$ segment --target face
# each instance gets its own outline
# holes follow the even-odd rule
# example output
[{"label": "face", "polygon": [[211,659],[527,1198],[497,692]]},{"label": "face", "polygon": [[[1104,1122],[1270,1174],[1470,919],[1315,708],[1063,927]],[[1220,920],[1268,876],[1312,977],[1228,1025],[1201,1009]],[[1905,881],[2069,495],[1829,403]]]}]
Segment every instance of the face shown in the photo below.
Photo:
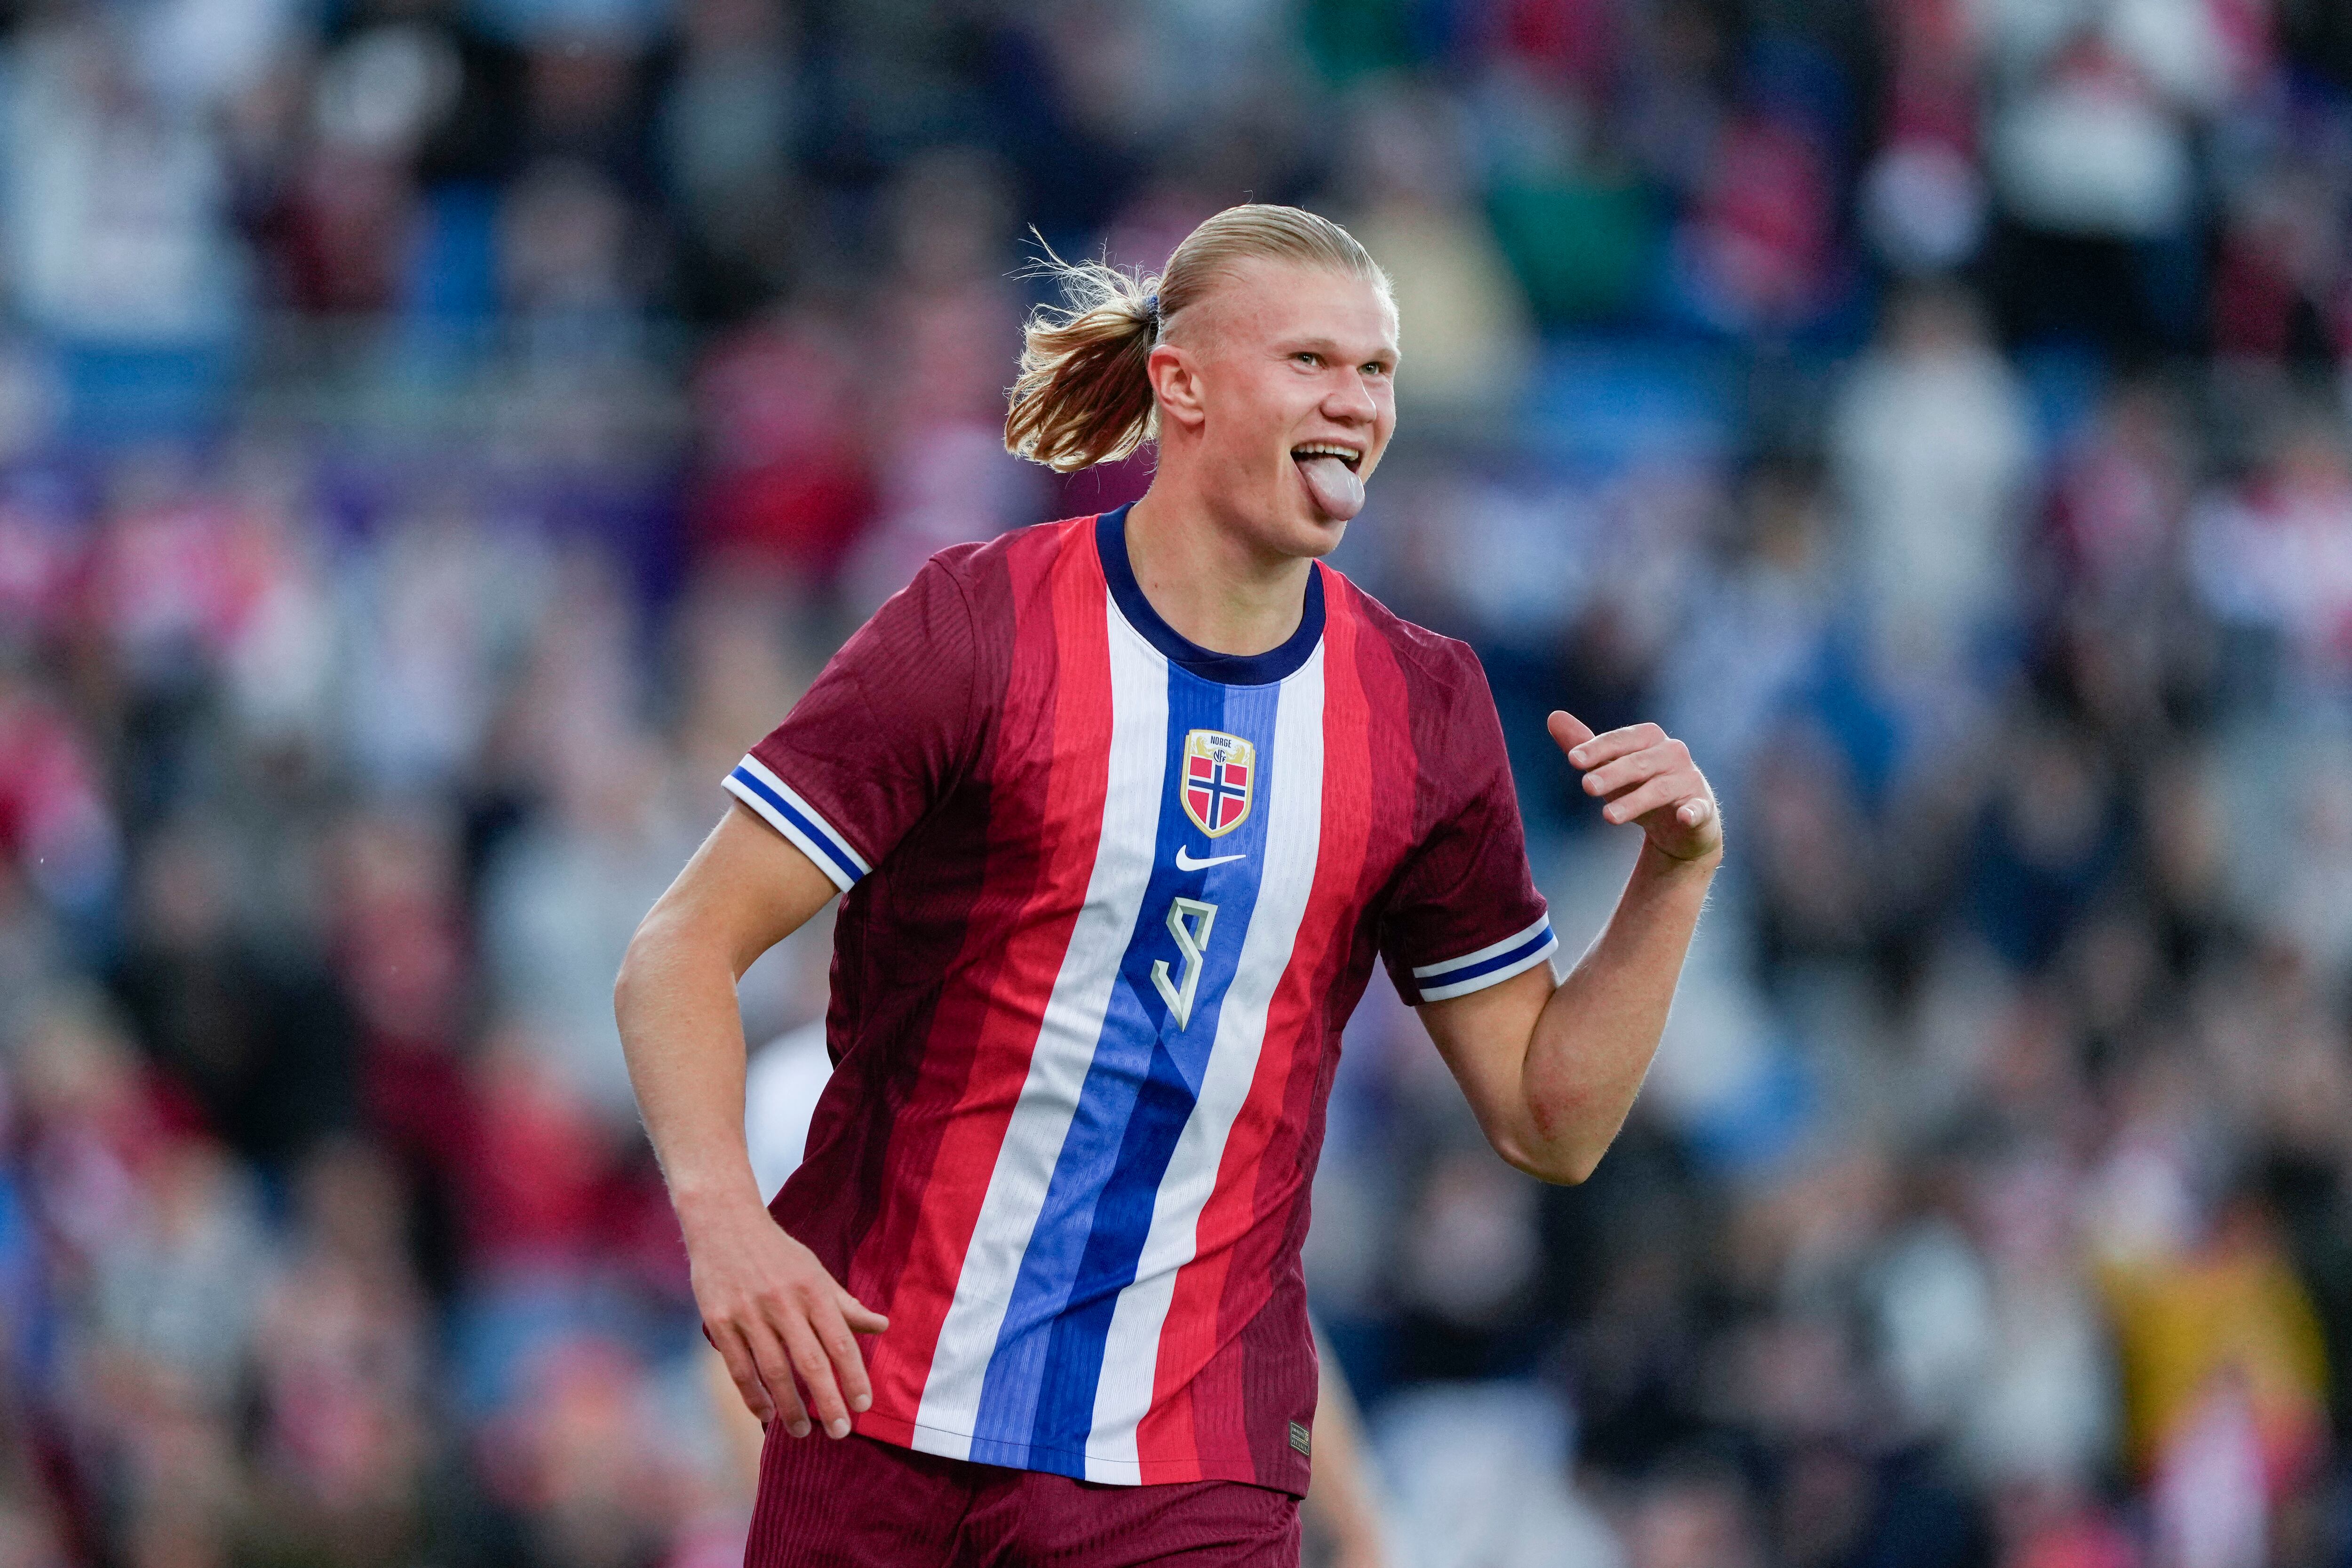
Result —
[{"label": "face", "polygon": [[1178,444],[1212,512],[1271,555],[1318,557],[1337,547],[1394,429],[1393,378],[1399,357],[1395,308],[1378,286],[1333,268],[1252,259],[1240,265],[1209,294],[1171,321],[1169,337],[1153,353],[1154,384],[1160,395],[1164,454]]}]

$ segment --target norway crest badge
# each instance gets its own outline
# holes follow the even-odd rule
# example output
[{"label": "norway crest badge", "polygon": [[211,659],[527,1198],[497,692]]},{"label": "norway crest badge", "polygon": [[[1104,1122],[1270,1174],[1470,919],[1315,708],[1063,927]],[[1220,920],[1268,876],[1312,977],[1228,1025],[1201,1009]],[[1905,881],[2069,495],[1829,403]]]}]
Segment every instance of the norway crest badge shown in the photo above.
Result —
[{"label": "norway crest badge", "polygon": [[1184,750],[1181,799],[1186,815],[1210,837],[1219,837],[1240,826],[1247,818],[1252,804],[1255,769],[1255,744],[1247,739],[1211,730],[1195,730],[1187,734]]}]

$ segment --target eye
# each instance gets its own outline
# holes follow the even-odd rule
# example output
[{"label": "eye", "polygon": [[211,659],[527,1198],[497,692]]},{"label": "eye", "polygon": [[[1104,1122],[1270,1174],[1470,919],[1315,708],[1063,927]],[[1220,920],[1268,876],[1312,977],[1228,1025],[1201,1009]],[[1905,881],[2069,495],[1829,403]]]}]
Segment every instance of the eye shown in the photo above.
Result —
[{"label": "eye", "polygon": [[1301,364],[1309,367],[1319,367],[1323,363],[1320,355],[1311,351],[1298,351],[1292,355],[1293,359]]},{"label": "eye", "polygon": [[1369,362],[1360,367],[1362,373],[1369,375],[1384,377],[1390,374],[1390,367],[1381,362]]}]

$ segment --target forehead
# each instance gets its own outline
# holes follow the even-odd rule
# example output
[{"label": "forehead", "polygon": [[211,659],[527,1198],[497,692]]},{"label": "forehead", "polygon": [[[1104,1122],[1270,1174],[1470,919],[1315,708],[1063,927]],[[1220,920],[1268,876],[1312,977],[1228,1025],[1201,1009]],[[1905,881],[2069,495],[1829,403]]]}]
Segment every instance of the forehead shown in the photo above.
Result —
[{"label": "forehead", "polygon": [[1204,303],[1219,335],[1234,346],[1269,347],[1307,340],[1328,342],[1353,357],[1397,356],[1398,319],[1392,300],[1378,284],[1329,266],[1253,258],[1233,264]]}]

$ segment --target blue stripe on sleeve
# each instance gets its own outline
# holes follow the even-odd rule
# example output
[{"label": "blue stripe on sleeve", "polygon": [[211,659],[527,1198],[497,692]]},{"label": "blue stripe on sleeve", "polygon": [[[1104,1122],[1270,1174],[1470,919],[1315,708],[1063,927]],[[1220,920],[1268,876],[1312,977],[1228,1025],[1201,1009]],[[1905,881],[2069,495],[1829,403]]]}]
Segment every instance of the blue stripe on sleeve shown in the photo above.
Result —
[{"label": "blue stripe on sleeve", "polygon": [[1440,976],[1421,982],[1419,988],[1423,1001],[1444,1000],[1479,990],[1529,967],[1558,947],[1557,939],[1547,919],[1532,936],[1503,952],[1447,971]]},{"label": "blue stripe on sleeve", "polygon": [[729,781],[754,794],[777,817],[793,825],[837,868],[832,878],[845,889],[865,875],[865,868],[825,824],[804,812],[740,764],[730,773]]}]

